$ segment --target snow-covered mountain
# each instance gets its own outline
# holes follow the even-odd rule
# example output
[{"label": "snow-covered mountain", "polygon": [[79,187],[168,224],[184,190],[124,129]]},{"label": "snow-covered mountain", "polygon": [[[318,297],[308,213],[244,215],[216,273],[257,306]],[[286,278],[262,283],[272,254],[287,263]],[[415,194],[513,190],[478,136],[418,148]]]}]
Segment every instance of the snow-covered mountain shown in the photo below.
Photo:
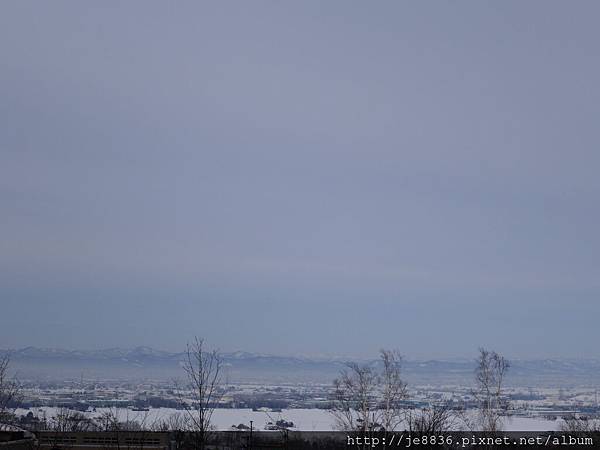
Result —
[{"label": "snow-covered mountain", "polygon": [[[111,379],[171,379],[183,376],[181,365],[186,353],[163,351],[144,346],[130,349],[114,348],[98,350],[71,350],[29,347],[10,351],[13,366],[23,378],[54,379],[77,378],[81,376]],[[222,354],[227,377],[233,382],[314,382],[329,383],[338,375],[346,359],[335,357],[280,356],[239,351]],[[511,361],[508,381],[515,384],[532,386],[539,385],[565,386],[579,384],[600,384],[600,359],[541,359],[531,360],[517,359]],[[472,380],[475,365],[473,360],[457,358],[433,360],[404,360],[403,365],[404,377],[412,384],[465,384]]]}]

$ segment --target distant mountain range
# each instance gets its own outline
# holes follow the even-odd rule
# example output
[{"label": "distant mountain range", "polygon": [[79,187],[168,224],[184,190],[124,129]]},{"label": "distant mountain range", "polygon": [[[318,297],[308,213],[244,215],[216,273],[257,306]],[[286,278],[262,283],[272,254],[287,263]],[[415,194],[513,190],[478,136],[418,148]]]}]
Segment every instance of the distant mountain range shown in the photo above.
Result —
[{"label": "distant mountain range", "polygon": [[[11,351],[12,366],[21,378],[52,381],[79,378],[108,380],[115,379],[146,379],[165,380],[183,378],[181,365],[186,353],[163,351],[144,346],[131,349],[113,348],[98,350],[71,350],[30,347]],[[342,358],[278,356],[246,352],[222,353],[225,366],[224,373],[229,382],[280,383],[316,382],[329,383],[338,375],[346,359]],[[600,384],[600,359],[545,359],[527,360],[511,360],[508,383],[525,386],[552,386],[595,385]],[[403,360],[403,371],[406,379],[411,385],[438,384],[471,384],[475,367],[474,360],[455,358],[440,360]],[[0,354],[8,352],[0,349]],[[378,363],[374,360],[365,362]]]}]

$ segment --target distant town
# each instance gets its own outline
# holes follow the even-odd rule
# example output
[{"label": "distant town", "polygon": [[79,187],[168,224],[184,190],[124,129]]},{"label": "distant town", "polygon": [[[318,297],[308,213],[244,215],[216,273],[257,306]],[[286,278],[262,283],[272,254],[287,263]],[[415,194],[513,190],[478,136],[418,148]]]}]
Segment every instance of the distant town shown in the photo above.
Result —
[{"label": "distant town", "polygon": [[[30,348],[10,352],[15,373],[19,374],[21,388],[19,402],[14,404],[20,425],[31,428],[51,419],[61,410],[76,411],[91,419],[112,410],[123,419],[150,428],[196,406],[193,394],[185,380],[182,365],[185,353],[162,352],[146,347],[87,352]],[[342,358],[298,358],[238,352],[222,355],[220,382],[213,400],[203,406],[216,410],[212,424],[221,429],[250,427],[250,420],[263,429],[281,423],[292,429],[332,430],[336,425],[330,412],[335,401],[335,387],[333,382],[345,365]],[[502,413],[511,417],[514,429],[558,429],[562,420],[569,417],[594,418],[600,416],[596,360],[540,360],[513,362],[502,394],[510,403],[510,408]],[[454,411],[475,410],[480,401],[474,392],[473,382],[474,362],[466,359],[440,361],[399,361],[399,369],[406,384],[406,391],[396,406],[401,409],[418,411],[438,406]],[[376,367],[380,362],[373,360],[361,362]]]},{"label": "distant town", "polygon": [[[123,408],[135,412],[143,412],[153,409],[183,410],[181,394],[173,384],[165,381],[102,381],[82,379],[78,381],[25,382],[19,410],[29,410],[35,418],[42,407],[63,408],[84,412],[91,412],[99,408]],[[252,409],[256,411],[280,412],[284,409],[318,409],[327,410],[331,405],[332,385],[308,384],[266,385],[262,384],[230,384],[222,387],[223,394],[214,407],[228,409]],[[510,387],[506,390],[512,404],[511,415],[555,420],[565,415],[586,414],[593,416],[600,414],[598,390],[584,387],[560,388],[529,388]],[[470,386],[436,386],[425,385],[410,387],[409,398],[404,403],[406,408],[417,409],[441,402],[457,407],[475,407]]]}]

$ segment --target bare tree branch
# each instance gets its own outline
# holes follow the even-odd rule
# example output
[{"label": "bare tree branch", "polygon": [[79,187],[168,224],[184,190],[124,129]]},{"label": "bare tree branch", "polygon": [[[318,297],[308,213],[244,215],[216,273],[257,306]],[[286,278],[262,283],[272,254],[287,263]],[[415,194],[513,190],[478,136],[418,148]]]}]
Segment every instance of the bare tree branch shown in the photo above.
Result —
[{"label": "bare tree branch", "polygon": [[221,385],[222,359],[220,354],[217,350],[206,351],[203,340],[196,337],[187,347],[183,368],[187,376],[188,386],[191,393],[192,401],[191,406],[184,402],[185,409],[189,420],[189,426],[194,437],[194,447],[200,449],[205,448],[211,428],[211,421],[214,410],[222,396]]},{"label": "bare tree branch", "polygon": [[9,371],[10,367],[10,354],[6,353],[0,357],[0,422],[9,422],[12,416],[11,411],[11,407],[20,400],[21,389],[19,384],[15,377],[10,375]]},{"label": "bare tree branch", "polygon": [[504,390],[504,383],[506,374],[510,366],[508,360],[496,352],[480,348],[475,375],[476,386],[473,393],[478,405],[478,428],[482,431],[493,433],[502,430],[502,417],[509,408],[509,402]]},{"label": "bare tree branch", "polygon": [[335,419],[337,427],[342,430],[355,430],[364,432],[378,430],[393,431],[402,423],[402,402],[407,396],[406,385],[401,378],[401,357],[398,351],[381,350],[380,355],[381,370],[377,370],[372,364],[347,363],[345,368],[340,373],[340,377],[334,380],[334,388],[331,412]]}]

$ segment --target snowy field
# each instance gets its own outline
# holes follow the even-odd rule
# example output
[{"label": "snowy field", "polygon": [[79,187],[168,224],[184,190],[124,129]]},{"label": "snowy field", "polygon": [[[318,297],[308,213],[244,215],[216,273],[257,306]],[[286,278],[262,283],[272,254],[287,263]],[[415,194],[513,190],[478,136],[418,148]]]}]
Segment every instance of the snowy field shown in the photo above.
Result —
[{"label": "snowy field", "polygon": [[[328,431],[335,428],[335,422],[333,417],[327,410],[313,409],[285,409],[280,412],[254,411],[250,409],[215,409],[211,422],[220,430],[228,430],[233,425],[246,424],[248,427],[253,420],[253,427],[258,430],[264,430],[267,423],[282,419],[293,422],[296,429],[306,431]],[[145,412],[134,411],[124,408],[113,409],[107,408],[97,408],[96,411],[84,413],[88,417],[93,418],[98,417],[104,413],[116,411],[119,421],[136,421],[147,426],[166,420],[173,414],[186,414],[186,412],[169,408],[155,408]],[[504,428],[508,431],[555,431],[560,427],[561,420],[547,420],[542,418],[526,417],[514,417],[506,419]],[[45,415],[49,419],[56,415],[57,408],[47,407],[28,409],[18,409],[16,414],[23,415],[30,411],[35,415],[41,417]]]}]

